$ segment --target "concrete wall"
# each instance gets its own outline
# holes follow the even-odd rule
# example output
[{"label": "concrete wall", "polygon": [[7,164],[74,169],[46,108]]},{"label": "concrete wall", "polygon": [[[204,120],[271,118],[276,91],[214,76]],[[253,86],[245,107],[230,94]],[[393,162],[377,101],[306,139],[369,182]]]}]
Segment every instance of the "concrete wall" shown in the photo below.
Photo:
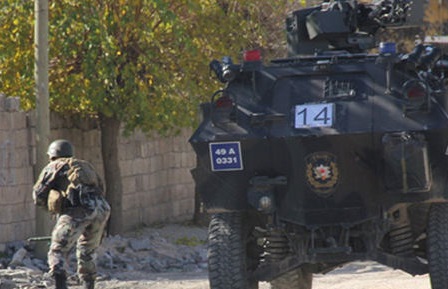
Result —
[{"label": "concrete wall", "polygon": [[[178,136],[167,138],[156,136],[149,137],[139,131],[128,137],[121,137],[119,141],[119,156],[123,185],[123,203],[124,229],[131,230],[140,226],[169,221],[191,220],[194,212],[194,184],[189,170],[195,166],[195,156],[188,142],[191,131],[185,128]],[[32,115],[20,111],[18,100],[0,95],[0,243],[24,239],[35,235],[35,216],[36,210],[32,202],[31,189],[34,182],[33,167],[35,163],[35,120]],[[51,139],[64,138],[69,140],[75,145],[75,156],[91,161],[103,176],[102,165],[100,133],[95,122],[91,121],[74,122],[60,115],[51,114]]]}]

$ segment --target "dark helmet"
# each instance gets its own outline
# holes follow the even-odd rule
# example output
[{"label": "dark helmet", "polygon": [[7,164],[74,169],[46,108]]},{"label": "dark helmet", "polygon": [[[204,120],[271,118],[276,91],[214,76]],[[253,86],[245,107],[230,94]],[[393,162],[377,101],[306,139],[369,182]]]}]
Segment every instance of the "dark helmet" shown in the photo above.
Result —
[{"label": "dark helmet", "polygon": [[47,153],[50,159],[54,158],[67,157],[72,157],[73,155],[73,148],[72,144],[68,141],[63,139],[59,139],[54,141],[49,145]]}]

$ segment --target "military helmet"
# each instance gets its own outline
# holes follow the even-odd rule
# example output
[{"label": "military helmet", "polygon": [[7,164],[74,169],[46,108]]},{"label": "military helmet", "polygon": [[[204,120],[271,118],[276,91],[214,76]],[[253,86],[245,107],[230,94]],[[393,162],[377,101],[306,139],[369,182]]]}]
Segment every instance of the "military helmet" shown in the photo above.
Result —
[{"label": "military helmet", "polygon": [[59,139],[54,141],[49,145],[47,153],[49,157],[50,158],[71,157],[73,156],[73,147],[71,143],[67,140],[61,139]]}]

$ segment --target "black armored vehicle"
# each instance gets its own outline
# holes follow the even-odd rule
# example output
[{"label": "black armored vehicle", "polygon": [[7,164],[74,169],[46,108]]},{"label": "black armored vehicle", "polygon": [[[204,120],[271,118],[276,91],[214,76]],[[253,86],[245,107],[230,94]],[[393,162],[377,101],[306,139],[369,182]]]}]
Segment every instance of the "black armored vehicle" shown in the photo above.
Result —
[{"label": "black armored vehicle", "polygon": [[189,141],[197,155],[197,167],[191,171],[206,211],[210,213],[208,261],[211,289],[229,289],[258,288],[259,281],[269,281],[274,289],[296,288],[311,289],[313,273],[326,273],[351,261],[370,260],[416,275],[429,273],[433,289],[448,289],[448,96],[445,88],[448,63],[440,60],[444,51],[433,45],[418,42],[412,51],[400,54],[393,42],[378,43],[375,37],[384,27],[407,25],[410,3],[402,0],[387,0],[364,5],[353,0],[332,0],[321,5],[292,12],[286,19],[288,57],[264,64],[257,50],[246,51],[240,64],[235,63],[228,57],[211,61],[210,66],[224,87],[212,95],[210,102],[202,104],[203,120]]}]

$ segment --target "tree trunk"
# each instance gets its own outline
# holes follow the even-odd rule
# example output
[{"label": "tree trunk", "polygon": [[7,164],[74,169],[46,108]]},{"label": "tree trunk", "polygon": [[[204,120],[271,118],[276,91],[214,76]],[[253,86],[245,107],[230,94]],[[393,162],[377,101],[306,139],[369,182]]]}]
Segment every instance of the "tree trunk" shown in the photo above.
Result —
[{"label": "tree trunk", "polygon": [[104,169],[104,174],[106,189],[106,197],[112,209],[108,227],[108,233],[113,235],[122,233],[123,229],[122,213],[122,199],[123,195],[121,173],[119,164],[118,149],[118,144],[120,129],[120,121],[114,118],[110,118],[100,114],[101,142],[101,147]]}]

